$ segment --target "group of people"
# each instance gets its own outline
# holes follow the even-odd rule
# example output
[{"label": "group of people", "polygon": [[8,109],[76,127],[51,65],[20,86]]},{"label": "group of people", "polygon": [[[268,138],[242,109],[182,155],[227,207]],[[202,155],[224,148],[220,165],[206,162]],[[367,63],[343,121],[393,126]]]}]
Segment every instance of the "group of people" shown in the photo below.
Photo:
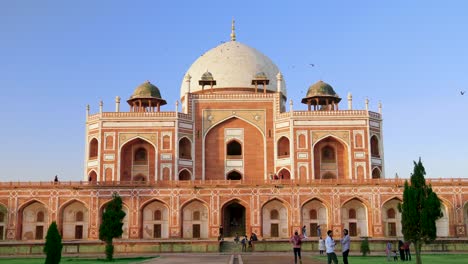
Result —
[{"label": "group of people", "polygon": [[410,241],[404,242],[400,239],[398,242],[398,248],[393,250],[392,249],[393,245],[391,241],[388,241],[386,245],[386,249],[387,261],[391,261],[391,256],[393,256],[393,261],[398,261],[398,256],[400,256],[400,260],[403,261],[411,261],[410,245]]},{"label": "group of people", "polygon": [[[333,262],[334,264],[338,264],[338,260],[337,256],[335,252],[335,247],[336,243],[333,237],[333,231],[328,229],[326,238],[327,239],[323,240],[320,232],[319,239],[319,249],[321,256],[325,249],[327,256],[327,263],[330,264]],[[290,240],[293,246],[294,258],[295,264],[297,264],[298,258],[301,264],[302,263],[301,256],[301,247],[303,239],[307,238],[306,234],[305,225],[301,231],[303,231],[301,235],[296,231]],[[348,258],[350,247],[350,239],[348,230],[344,228],[343,233],[343,237],[340,241],[342,248],[343,263],[348,264]],[[319,233],[319,226],[317,229],[317,236]]]},{"label": "group of people", "polygon": [[237,232],[234,238],[234,241],[236,244],[240,242],[242,246],[242,251],[245,252],[247,251],[247,244],[249,248],[252,248],[253,246],[253,242],[258,241],[257,235],[253,232],[252,233],[249,240],[245,234],[241,240]]}]

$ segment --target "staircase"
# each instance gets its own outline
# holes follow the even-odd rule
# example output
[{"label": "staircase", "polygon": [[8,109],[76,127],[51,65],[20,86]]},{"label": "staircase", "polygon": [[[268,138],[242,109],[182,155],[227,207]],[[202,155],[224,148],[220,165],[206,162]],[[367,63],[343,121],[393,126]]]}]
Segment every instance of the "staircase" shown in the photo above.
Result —
[{"label": "staircase", "polygon": [[233,240],[234,239],[226,240],[226,239],[220,243],[220,252],[227,253],[237,253],[241,252],[242,248],[242,244],[240,242],[236,244]]}]

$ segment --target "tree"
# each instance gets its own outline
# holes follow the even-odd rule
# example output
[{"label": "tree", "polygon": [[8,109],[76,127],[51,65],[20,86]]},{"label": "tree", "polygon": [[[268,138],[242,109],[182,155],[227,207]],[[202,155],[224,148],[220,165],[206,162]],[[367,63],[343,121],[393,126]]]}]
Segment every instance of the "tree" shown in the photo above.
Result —
[{"label": "tree", "polygon": [[56,222],[54,220],[49,227],[47,232],[45,245],[43,251],[46,255],[45,264],[56,264],[60,263],[63,244],[62,246],[62,239],[59,233]]},{"label": "tree", "polygon": [[441,203],[436,193],[432,189],[431,185],[427,185],[424,177],[426,173],[420,158],[419,161],[414,163],[414,169],[410,179],[411,183],[410,185],[406,180],[403,195],[403,203],[399,205],[399,210],[402,214],[401,222],[402,224],[402,232],[406,241],[410,241],[414,244],[416,255],[416,263],[421,264],[421,256],[420,256],[422,243],[429,243],[435,240],[436,236],[436,220],[442,217],[441,207]]},{"label": "tree", "polygon": [[113,198],[108,204],[105,208],[103,214],[102,218],[102,222],[99,229],[99,239],[106,243],[106,247],[105,251],[107,260],[112,262],[114,250],[113,242],[113,238],[120,237],[123,232],[123,219],[126,215],[122,208],[122,200],[120,196],[115,192],[112,196]]},{"label": "tree", "polygon": [[360,251],[364,257],[368,255],[366,254],[370,254],[370,249],[369,244],[368,237],[364,237],[364,238],[361,242]]}]

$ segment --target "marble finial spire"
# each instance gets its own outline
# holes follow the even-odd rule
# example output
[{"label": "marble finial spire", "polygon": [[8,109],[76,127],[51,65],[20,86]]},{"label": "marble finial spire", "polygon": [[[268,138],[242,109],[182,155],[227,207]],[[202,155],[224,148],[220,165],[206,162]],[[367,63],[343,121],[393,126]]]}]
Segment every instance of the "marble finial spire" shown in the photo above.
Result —
[{"label": "marble finial spire", "polygon": [[236,41],[235,26],[235,21],[233,18],[232,22],[231,33],[230,38],[231,36],[231,41]]}]

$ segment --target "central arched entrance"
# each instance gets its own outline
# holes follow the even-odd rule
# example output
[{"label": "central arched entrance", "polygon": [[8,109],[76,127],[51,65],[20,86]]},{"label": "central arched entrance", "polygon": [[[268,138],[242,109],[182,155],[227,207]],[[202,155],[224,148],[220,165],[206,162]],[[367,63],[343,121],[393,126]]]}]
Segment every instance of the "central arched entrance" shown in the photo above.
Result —
[{"label": "central arched entrance", "polygon": [[246,210],[244,206],[235,201],[234,201],[224,206],[223,213],[223,237],[235,237],[236,233],[240,236],[246,235]]}]

